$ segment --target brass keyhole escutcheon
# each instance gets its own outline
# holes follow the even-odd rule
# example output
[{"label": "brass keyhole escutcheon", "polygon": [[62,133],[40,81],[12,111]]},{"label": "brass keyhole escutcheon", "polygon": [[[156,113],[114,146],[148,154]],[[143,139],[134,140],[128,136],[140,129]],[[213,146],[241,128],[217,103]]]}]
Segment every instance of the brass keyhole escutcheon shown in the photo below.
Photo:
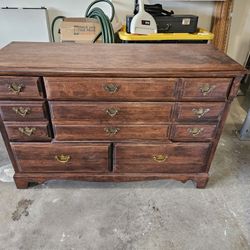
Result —
[{"label": "brass keyhole escutcheon", "polygon": [[200,135],[204,130],[204,128],[188,128],[188,132],[194,137]]},{"label": "brass keyhole escutcheon", "polygon": [[192,108],[192,112],[196,115],[197,115],[198,118],[200,118],[204,116],[204,115],[210,111],[210,110],[208,107],[207,109],[199,108],[198,109],[194,108],[193,110]]},{"label": "brass keyhole escutcheon", "polygon": [[117,91],[118,93],[119,88],[120,87],[115,84],[111,83],[112,84],[108,84],[104,86],[104,90],[109,93],[112,94],[116,93]]},{"label": "brass keyhole escutcheon", "polygon": [[12,109],[15,113],[20,115],[20,116],[24,117],[29,114],[31,113],[31,109],[27,107],[27,108],[20,107],[16,108],[18,107],[13,107]]},{"label": "brass keyhole escutcheon", "polygon": [[204,96],[205,96],[212,92],[216,87],[216,85],[209,86],[211,85],[207,84],[204,84],[200,89],[200,90],[203,95]]},{"label": "brass keyhole escutcheon", "polygon": [[114,108],[108,108],[110,109],[106,109],[106,113],[111,117],[113,117],[117,115],[119,111],[118,109]]},{"label": "brass keyhole escutcheon", "polygon": [[159,163],[165,162],[168,158],[168,156],[167,155],[159,154],[160,155],[155,155],[153,156],[153,160]]},{"label": "brass keyhole escutcheon", "polygon": [[26,127],[25,128],[19,127],[18,130],[23,134],[28,135],[26,136],[31,136],[36,130],[36,128],[32,128]]},{"label": "brass keyhole escutcheon", "polygon": [[24,85],[19,83],[14,83],[16,82],[12,83],[8,86],[9,91],[15,93],[17,95],[19,95],[21,91],[22,92],[24,88]]},{"label": "brass keyhole escutcheon", "polygon": [[119,128],[107,127],[108,128],[104,128],[104,131],[110,136],[115,135],[121,130]]},{"label": "brass keyhole escutcheon", "polygon": [[60,155],[56,155],[55,158],[57,161],[64,164],[70,161],[71,157],[70,155],[66,155],[62,154]]}]

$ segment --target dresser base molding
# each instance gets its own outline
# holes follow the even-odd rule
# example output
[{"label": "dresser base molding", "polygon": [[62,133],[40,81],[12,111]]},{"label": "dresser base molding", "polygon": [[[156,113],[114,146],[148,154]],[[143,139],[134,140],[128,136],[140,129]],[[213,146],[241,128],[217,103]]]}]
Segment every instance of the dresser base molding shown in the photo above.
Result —
[{"label": "dresser base molding", "polygon": [[112,174],[101,174],[79,173],[43,173],[39,174],[21,173],[16,173],[14,176],[15,184],[18,189],[24,189],[29,187],[29,183],[34,183],[41,184],[49,180],[69,180],[82,181],[105,182],[121,182],[140,181],[144,181],[166,179],[173,179],[184,183],[189,180],[191,180],[195,183],[197,188],[205,188],[209,178],[209,176],[207,173],[189,174],[168,174],[162,173],[156,174],[140,173]]}]

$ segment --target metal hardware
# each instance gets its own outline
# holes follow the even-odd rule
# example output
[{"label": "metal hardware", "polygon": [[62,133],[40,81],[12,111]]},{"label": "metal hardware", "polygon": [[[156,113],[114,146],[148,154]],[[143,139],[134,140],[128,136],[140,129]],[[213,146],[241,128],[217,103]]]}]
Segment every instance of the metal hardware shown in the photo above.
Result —
[{"label": "metal hardware", "polygon": [[104,86],[104,90],[107,92],[112,94],[118,92],[119,88],[120,87],[115,84],[111,83],[112,84],[108,84]]},{"label": "metal hardware", "polygon": [[196,115],[197,115],[198,118],[200,118],[204,116],[204,115],[210,111],[210,109],[209,108],[205,109],[201,108],[197,109],[195,108],[191,110],[193,111],[192,112]]},{"label": "metal hardware", "polygon": [[209,86],[211,85],[207,84],[204,84],[200,89],[200,90],[203,95],[204,96],[205,96],[215,89],[216,87],[216,85]]},{"label": "metal hardware", "polygon": [[119,111],[118,109],[114,108],[108,108],[110,109],[106,109],[106,113],[111,117],[113,117],[117,115]]},{"label": "metal hardware", "polygon": [[31,110],[31,109],[27,107],[28,108],[18,107],[20,108],[14,107],[12,109],[15,113],[20,115],[20,116],[24,117],[28,114],[30,114]]},{"label": "metal hardware", "polygon": [[153,160],[159,163],[165,162],[168,158],[168,156],[166,155],[160,155],[162,154],[153,156]]},{"label": "metal hardware", "polygon": [[72,158],[71,157],[70,155],[66,155],[62,154],[60,155],[56,155],[55,158],[58,162],[62,163],[66,164],[64,163],[70,162],[68,161]]},{"label": "metal hardware", "polygon": [[197,136],[203,132],[204,130],[204,128],[188,128],[187,130],[193,137]]},{"label": "metal hardware", "polygon": [[8,87],[9,91],[10,91],[16,94],[17,95],[21,94],[19,93],[24,89],[24,85],[23,84],[15,83],[11,83]]},{"label": "metal hardware", "polygon": [[118,128],[111,127],[108,127],[104,128],[104,131],[110,136],[115,135],[121,130]]},{"label": "metal hardware", "polygon": [[31,136],[36,130],[36,128],[32,128],[26,127],[25,128],[19,127],[18,130],[22,133],[28,136]]}]

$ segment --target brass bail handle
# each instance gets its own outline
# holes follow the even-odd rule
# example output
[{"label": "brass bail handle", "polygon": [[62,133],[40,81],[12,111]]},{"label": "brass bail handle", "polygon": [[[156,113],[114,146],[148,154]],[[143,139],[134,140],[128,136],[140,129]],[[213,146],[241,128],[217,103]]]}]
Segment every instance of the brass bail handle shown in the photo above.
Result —
[{"label": "brass bail handle", "polygon": [[110,109],[106,109],[106,113],[111,117],[113,117],[117,115],[119,111],[118,109],[114,108],[108,108]]},{"label": "brass bail handle", "polygon": [[70,161],[71,157],[70,155],[66,155],[62,154],[60,155],[56,155],[55,158],[57,161],[64,164]]},{"label": "brass bail handle", "polygon": [[204,128],[188,128],[188,132],[193,136],[195,137],[196,136],[200,135],[204,130]]},{"label": "brass bail handle", "polygon": [[9,91],[15,93],[17,95],[19,95],[22,90],[24,89],[24,85],[20,83],[14,83],[16,82],[12,83],[8,86]]},{"label": "brass bail handle", "polygon": [[200,90],[204,97],[205,96],[209,94],[209,93],[213,91],[216,87],[216,85],[209,86],[211,85],[208,84],[204,84],[200,89]]},{"label": "brass bail handle", "polygon": [[104,128],[104,131],[110,136],[115,135],[121,130],[118,128],[110,127],[108,128]]},{"label": "brass bail handle", "polygon": [[108,84],[104,86],[104,90],[109,93],[113,94],[117,92],[118,92],[119,88],[120,87],[113,83],[110,84]]},{"label": "brass bail handle", "polygon": [[153,156],[153,160],[159,163],[165,162],[168,158],[168,156],[167,155],[159,154],[160,155],[155,155]]},{"label": "brass bail handle", "polygon": [[204,116],[204,115],[210,111],[210,109],[209,108],[205,109],[201,108],[197,109],[195,108],[191,110],[193,111],[192,112],[196,115],[197,115],[198,118],[200,118]]},{"label": "brass bail handle", "polygon": [[17,109],[17,107],[13,107],[12,109],[15,113],[20,115],[20,116],[24,117],[29,114],[31,113],[31,109],[27,107],[27,108],[22,107],[18,107]]},{"label": "brass bail handle", "polygon": [[32,128],[26,127],[25,128],[19,127],[18,130],[23,134],[28,135],[26,136],[31,136],[36,130],[36,128]]}]

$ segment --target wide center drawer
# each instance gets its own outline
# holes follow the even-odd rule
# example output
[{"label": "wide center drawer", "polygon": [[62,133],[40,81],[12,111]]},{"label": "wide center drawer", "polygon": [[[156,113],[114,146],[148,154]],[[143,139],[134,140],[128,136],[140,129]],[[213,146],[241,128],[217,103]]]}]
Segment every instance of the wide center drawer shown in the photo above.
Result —
[{"label": "wide center drawer", "polygon": [[114,102],[110,103],[104,102],[97,103],[67,102],[60,102],[50,101],[50,107],[52,120],[57,121],[81,121],[82,123],[97,124],[107,123],[118,124],[126,124],[131,123],[135,124],[139,123],[156,124],[163,124],[169,122],[171,119],[172,109],[174,105],[173,103],[166,103],[158,102],[149,103],[141,102],[143,103],[135,102],[120,103]]},{"label": "wide center drawer", "polygon": [[76,171],[91,172],[108,172],[110,165],[109,149],[110,145],[106,143],[90,144],[91,143],[79,144],[65,143],[67,144],[55,143],[52,144],[48,143],[12,143],[11,145],[20,170],[26,172],[68,172]]},{"label": "wide center drawer", "polygon": [[208,157],[211,145],[210,143],[189,143],[149,144],[141,144],[119,143],[115,145],[115,153],[114,171],[121,173],[141,173],[145,172],[160,173],[193,173],[204,172]]},{"label": "wide center drawer", "polygon": [[96,100],[100,100],[136,101],[162,101],[175,100],[176,85],[177,79],[173,78],[92,78],[70,77],[45,77],[44,79],[48,100]]}]

